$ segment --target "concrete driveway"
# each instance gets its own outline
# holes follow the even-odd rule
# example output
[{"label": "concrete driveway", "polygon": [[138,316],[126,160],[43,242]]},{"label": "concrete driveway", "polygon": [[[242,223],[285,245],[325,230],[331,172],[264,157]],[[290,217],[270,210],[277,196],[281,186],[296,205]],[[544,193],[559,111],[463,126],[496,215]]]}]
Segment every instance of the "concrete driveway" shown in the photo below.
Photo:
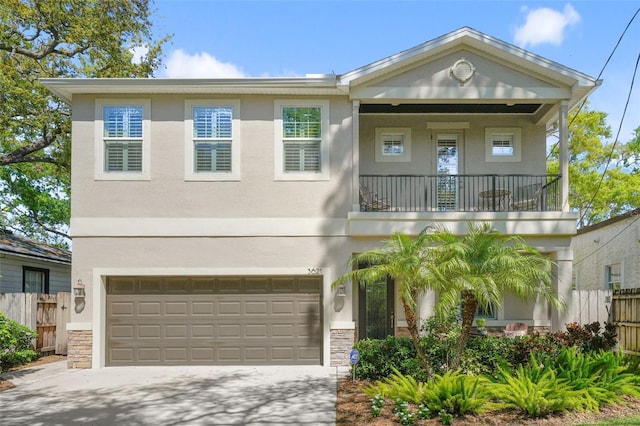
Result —
[{"label": "concrete driveway", "polygon": [[119,367],[85,370],[67,370],[65,360],[2,375],[15,383],[17,387],[0,393],[0,425],[232,425],[334,425],[337,375],[347,374],[345,370],[317,366],[281,367],[277,366],[243,367]]}]

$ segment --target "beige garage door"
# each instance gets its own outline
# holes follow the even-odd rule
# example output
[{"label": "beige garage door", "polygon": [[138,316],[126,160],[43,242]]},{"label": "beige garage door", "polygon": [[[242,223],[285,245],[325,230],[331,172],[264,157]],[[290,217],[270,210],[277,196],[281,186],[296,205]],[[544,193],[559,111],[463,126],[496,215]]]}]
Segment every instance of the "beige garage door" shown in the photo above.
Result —
[{"label": "beige garage door", "polygon": [[321,277],[108,277],[107,282],[106,364],[110,366],[133,365],[196,365],[320,364],[322,339],[320,299]]}]

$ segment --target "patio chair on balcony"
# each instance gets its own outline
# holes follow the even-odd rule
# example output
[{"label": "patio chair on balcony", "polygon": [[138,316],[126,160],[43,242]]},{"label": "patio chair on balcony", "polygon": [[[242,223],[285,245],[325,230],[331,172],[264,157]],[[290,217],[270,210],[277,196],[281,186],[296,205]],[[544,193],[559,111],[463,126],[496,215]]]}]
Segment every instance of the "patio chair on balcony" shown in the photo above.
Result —
[{"label": "patio chair on balcony", "polygon": [[511,323],[506,326],[504,330],[504,337],[512,338],[518,336],[526,336],[528,333],[528,327],[525,323],[516,322],[515,323]]},{"label": "patio chair on balcony", "polygon": [[379,198],[377,193],[369,190],[366,186],[362,185],[360,188],[360,197],[359,195],[361,211],[386,211],[390,210],[390,205],[385,199]]},{"label": "patio chair on balcony", "polygon": [[532,211],[538,210],[541,206],[542,183],[537,183],[533,184],[525,185],[518,188],[514,191],[510,205],[511,210]]}]

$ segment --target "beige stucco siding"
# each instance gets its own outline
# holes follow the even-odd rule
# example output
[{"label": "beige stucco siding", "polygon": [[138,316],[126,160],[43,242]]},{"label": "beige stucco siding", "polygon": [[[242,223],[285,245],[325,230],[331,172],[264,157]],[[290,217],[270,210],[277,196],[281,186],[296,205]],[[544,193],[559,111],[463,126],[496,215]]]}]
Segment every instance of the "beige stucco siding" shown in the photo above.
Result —
[{"label": "beige stucco siding", "polygon": [[[360,118],[360,170],[362,174],[412,174],[423,175],[436,174],[436,134],[457,134],[460,142],[460,174],[546,174],[545,145],[539,142],[545,138],[545,126],[536,126],[528,119],[515,117],[510,119],[468,115],[444,116],[432,115],[428,116],[402,115],[385,116],[364,114]],[[486,127],[516,127],[521,129],[522,139],[521,162],[496,162],[486,163],[485,158],[485,131]],[[390,162],[375,162],[375,128],[411,128],[411,162],[394,163]],[[441,130],[428,128],[428,123],[455,123],[462,122],[466,128]]]},{"label": "beige stucco siding", "polygon": [[[332,98],[330,104],[330,129],[327,138],[330,148],[331,167],[329,180],[304,182],[274,181],[274,96],[226,98],[240,100],[241,122],[240,136],[241,152],[241,176],[238,182],[199,182],[185,181],[185,131],[184,126],[185,100],[197,98],[174,95],[156,95],[151,97],[150,181],[96,181],[94,176],[95,148],[94,102],[92,96],[74,96],[73,153],[73,170],[72,183],[74,190],[71,215],[76,218],[89,217],[292,217],[345,217],[351,205],[349,192],[351,175],[347,165],[351,164],[351,105],[346,99]],[[145,201],[140,202],[142,193]]]},{"label": "beige stucco siding", "polygon": [[[508,67],[499,59],[488,56],[480,56],[477,51],[468,49],[457,49],[457,50],[429,59],[423,64],[406,70],[402,73],[389,78],[381,78],[353,91],[357,95],[366,95],[372,98],[392,98],[451,99],[540,99],[544,100],[555,97],[569,97],[571,92],[570,87],[560,87],[547,81],[546,77],[533,75],[530,70],[516,70],[512,64]],[[475,72],[472,79],[462,84],[450,76],[451,67],[460,59],[468,61],[474,66]]]}]

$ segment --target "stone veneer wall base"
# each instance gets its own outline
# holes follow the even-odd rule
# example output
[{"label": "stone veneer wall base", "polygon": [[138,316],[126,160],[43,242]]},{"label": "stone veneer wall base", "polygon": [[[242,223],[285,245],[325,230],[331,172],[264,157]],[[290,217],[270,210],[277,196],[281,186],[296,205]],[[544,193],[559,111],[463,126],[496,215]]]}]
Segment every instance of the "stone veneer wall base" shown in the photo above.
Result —
[{"label": "stone veneer wall base", "polygon": [[92,330],[68,330],[68,336],[67,367],[70,368],[92,368]]},{"label": "stone veneer wall base", "polygon": [[351,366],[349,355],[355,343],[355,329],[331,329],[330,334],[331,360],[330,366],[335,367],[343,366],[347,367]]}]

